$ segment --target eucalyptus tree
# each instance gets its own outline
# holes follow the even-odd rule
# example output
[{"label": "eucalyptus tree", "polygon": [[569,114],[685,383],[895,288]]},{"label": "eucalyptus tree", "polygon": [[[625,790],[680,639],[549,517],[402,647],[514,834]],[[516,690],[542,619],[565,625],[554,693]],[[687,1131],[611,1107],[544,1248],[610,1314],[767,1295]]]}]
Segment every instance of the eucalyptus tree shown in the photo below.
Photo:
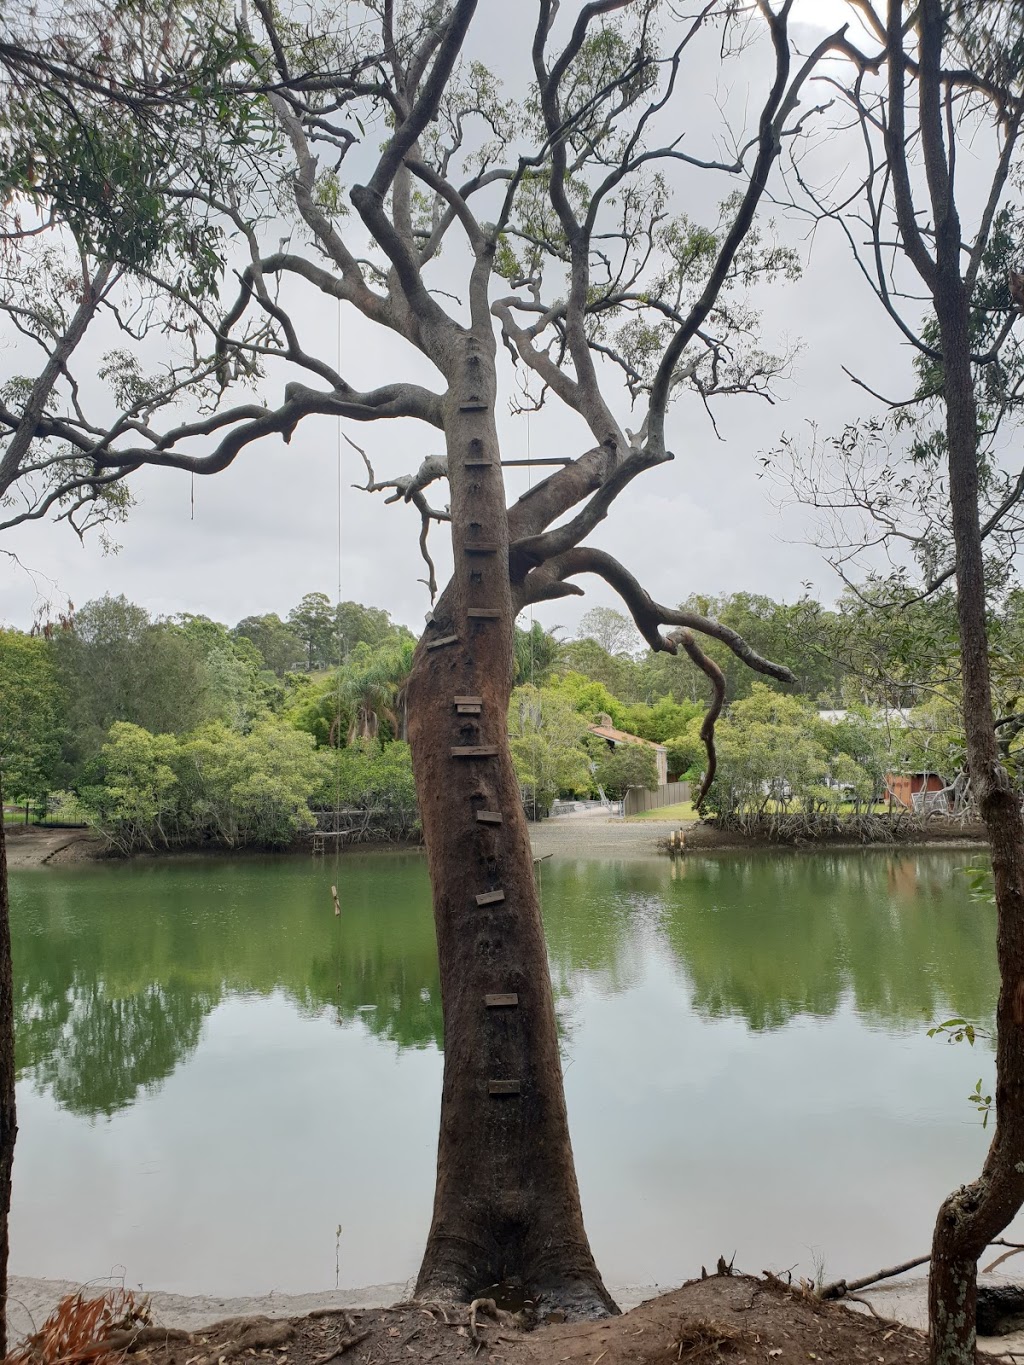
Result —
[{"label": "eucalyptus tree", "polygon": [[[208,277],[176,284],[146,261],[118,289],[143,279],[147,323],[165,327],[168,352],[153,363],[144,346],[123,345],[105,366],[110,388],[95,415],[65,366],[41,416],[27,390],[0,405],[0,423],[15,434],[29,423],[42,459],[83,463],[74,497],[99,498],[144,464],[213,475],[266,436],[289,437],[314,413],[358,423],[401,422],[418,467],[380,480],[365,453],[365,489],[417,509],[433,613],[416,651],[408,691],[408,723],[430,870],[444,1005],[445,1061],[434,1214],[417,1286],[420,1295],[465,1297],[507,1274],[573,1314],[612,1310],[587,1242],[571,1154],[554,1014],[531,852],[506,730],[516,614],[528,605],[583,591],[573,580],[594,574],[617,592],[652,651],[685,651],[713,682],[715,696],[705,733],[710,745],[723,679],[690,632],[720,640],[752,669],[783,680],[792,676],[712,618],[658,604],[620,561],[584,542],[636,478],[673,459],[674,403],[700,412],[726,393],[767,394],[787,360],[761,347],[749,289],[796,271],[796,261],[756,220],[782,145],[801,130],[800,93],[835,34],[795,62],[788,35],[792,0],[686,6],[657,0],[592,0],[567,14],[552,0],[517,6],[505,56],[528,72],[514,101],[474,54],[488,38],[475,0],[350,1],[302,22],[259,0],[237,17],[239,90],[215,109],[189,109],[148,181],[197,248],[173,248],[203,268],[217,233],[236,293],[217,309]],[[496,413],[500,382],[520,379],[518,410],[555,402],[572,414],[581,438],[559,469],[507,506]],[[720,143],[686,105],[695,74],[760,36],[766,58],[753,84],[757,123]],[[390,337],[432,367],[433,383],[406,377],[395,359],[372,387],[345,376],[297,305],[302,297],[345,310],[354,338]],[[439,596],[427,534],[440,523],[451,535],[455,574]],[[280,384],[273,401],[245,391]],[[172,401],[188,409],[173,422],[165,411]]]},{"label": "eucalyptus tree", "polygon": [[997,1017],[996,1124],[981,1176],[947,1197],[938,1214],[932,1245],[929,1297],[931,1356],[936,1365],[965,1365],[974,1359],[977,1258],[1024,1202],[1024,1013],[1024,830],[1020,794],[1004,766],[994,706],[987,606],[1000,589],[1023,528],[1024,469],[1019,456],[1020,417],[1024,411],[1024,357],[1019,322],[1024,303],[1021,251],[1024,178],[1024,9],[1018,0],[979,6],[962,0],[850,1],[852,29],[839,45],[848,65],[830,71],[831,83],[853,115],[852,124],[862,160],[854,165],[853,180],[828,194],[816,191],[807,165],[796,169],[817,213],[841,225],[877,300],[916,356],[917,383],[913,394],[885,396],[886,416],[842,433],[804,483],[807,496],[830,512],[856,511],[863,519],[862,544],[902,545],[905,557],[896,586],[914,581],[905,564],[908,549],[926,594],[955,578],[961,688],[972,796],[989,830],[998,917],[997,944],[1001,986]]}]

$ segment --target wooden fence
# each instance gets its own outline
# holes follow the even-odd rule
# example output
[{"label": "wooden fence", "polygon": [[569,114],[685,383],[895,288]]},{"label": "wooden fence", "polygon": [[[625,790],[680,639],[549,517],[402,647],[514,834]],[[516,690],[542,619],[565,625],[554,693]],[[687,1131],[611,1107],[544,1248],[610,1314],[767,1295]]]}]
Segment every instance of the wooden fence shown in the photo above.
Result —
[{"label": "wooden fence", "polygon": [[665,783],[652,790],[641,788],[630,788],[626,793],[624,801],[624,815],[631,815],[672,805],[690,800],[691,788],[688,782]]}]

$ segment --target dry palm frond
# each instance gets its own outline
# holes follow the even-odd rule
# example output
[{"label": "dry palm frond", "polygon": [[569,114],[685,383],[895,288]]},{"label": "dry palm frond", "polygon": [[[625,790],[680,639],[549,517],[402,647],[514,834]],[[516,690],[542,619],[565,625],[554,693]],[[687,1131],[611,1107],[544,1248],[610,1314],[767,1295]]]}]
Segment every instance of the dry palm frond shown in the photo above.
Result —
[{"label": "dry palm frond", "polygon": [[139,1297],[129,1290],[116,1287],[97,1297],[84,1297],[81,1291],[68,1295],[59,1302],[39,1329],[27,1337],[9,1353],[3,1365],[76,1365],[80,1362],[91,1362],[96,1365],[125,1349],[125,1334],[147,1325],[149,1318],[148,1299]]}]

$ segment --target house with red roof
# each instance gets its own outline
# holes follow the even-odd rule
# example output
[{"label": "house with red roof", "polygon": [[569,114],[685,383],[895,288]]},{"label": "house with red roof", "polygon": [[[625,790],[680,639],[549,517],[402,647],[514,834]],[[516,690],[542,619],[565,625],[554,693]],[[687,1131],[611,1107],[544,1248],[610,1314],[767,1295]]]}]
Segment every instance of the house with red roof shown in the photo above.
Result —
[{"label": "house with red roof", "polygon": [[609,747],[613,749],[621,745],[635,745],[644,746],[654,751],[658,783],[660,787],[668,782],[667,749],[665,745],[656,743],[620,730],[612,726],[611,717],[603,712],[598,719],[598,723],[588,725],[588,731],[606,741]]}]

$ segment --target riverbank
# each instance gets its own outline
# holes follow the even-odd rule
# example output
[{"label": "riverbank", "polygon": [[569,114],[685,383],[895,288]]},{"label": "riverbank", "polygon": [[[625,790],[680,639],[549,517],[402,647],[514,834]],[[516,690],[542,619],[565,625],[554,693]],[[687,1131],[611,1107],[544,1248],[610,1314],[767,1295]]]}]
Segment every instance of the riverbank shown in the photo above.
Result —
[{"label": "riverbank", "polygon": [[[679,825],[675,823],[650,820],[636,824],[606,817],[583,820],[558,817],[530,826],[531,843],[536,857],[586,855],[641,857],[662,855],[669,836]],[[35,826],[18,826],[6,830],[9,869],[19,870],[47,865],[63,865],[117,858],[109,853],[103,839],[90,830],[48,829]],[[224,848],[209,848],[202,850],[184,850],[139,856],[173,857],[185,854],[189,856],[243,856],[263,850],[231,850]],[[350,851],[370,853],[416,849],[420,844],[366,844],[353,845]],[[288,852],[310,856],[309,844],[303,844]]]},{"label": "riverbank", "polygon": [[4,831],[8,866],[9,870],[20,870],[53,863],[62,865],[79,862],[91,862],[104,856],[105,846],[102,838],[87,828],[52,828],[19,825],[6,827]]},{"label": "riverbank", "polygon": [[[798,1365],[810,1359],[849,1365],[866,1359],[886,1365],[907,1365],[925,1361],[926,1280],[918,1278],[863,1292],[860,1304],[823,1303],[804,1290],[769,1275],[759,1279],[736,1274],[698,1279],[666,1293],[655,1285],[611,1289],[624,1315],[603,1322],[559,1325],[551,1323],[524,1335],[507,1316],[498,1322],[482,1309],[471,1327],[467,1310],[409,1305],[410,1285],[383,1285],[302,1295],[271,1294],[240,1298],[150,1294],[153,1322],[180,1335],[179,1341],[147,1341],[149,1359],[162,1365],[179,1365],[198,1356],[213,1361],[238,1354],[233,1345],[250,1345],[245,1354],[286,1359],[293,1365],[327,1361],[339,1338],[350,1362],[369,1362],[405,1346],[401,1359],[445,1362],[500,1348],[502,1361],[537,1365],[603,1359],[610,1365],[653,1360],[707,1362],[726,1352],[734,1365]],[[15,1341],[39,1325],[61,1298],[80,1287],[67,1282],[11,1277],[9,1304],[11,1335]],[[1024,1332],[979,1341],[979,1349],[996,1360],[1008,1360],[1024,1346]],[[92,1284],[84,1292],[102,1294],[105,1284]],[[1009,1282],[991,1275],[985,1281]]]},{"label": "riverbank", "polygon": [[713,823],[696,823],[673,827],[682,831],[684,850],[692,852],[712,852],[716,850],[792,850],[812,852],[816,850],[887,849],[894,851],[918,848],[978,848],[987,846],[986,827],[980,822],[932,819],[918,826],[912,826],[891,840],[862,840],[840,833],[787,841],[734,830],[722,830]]},{"label": "riverbank", "polygon": [[[531,845],[536,858],[585,856],[642,858],[666,856],[671,836],[682,832],[684,852],[701,853],[783,850],[811,852],[817,850],[945,848],[983,848],[987,845],[983,826],[933,820],[900,842],[863,842],[838,836],[797,843],[782,843],[719,828],[712,824],[650,818],[636,821],[602,815],[590,817],[574,816],[554,817],[530,826]],[[90,862],[113,858],[102,837],[87,829],[49,829],[36,826],[14,826],[6,829],[8,865],[12,870]],[[266,850],[208,847],[159,852],[146,857],[202,856],[244,856]],[[363,843],[346,850],[364,853],[415,850],[420,844]],[[287,852],[309,856],[309,845],[304,843]]]}]

